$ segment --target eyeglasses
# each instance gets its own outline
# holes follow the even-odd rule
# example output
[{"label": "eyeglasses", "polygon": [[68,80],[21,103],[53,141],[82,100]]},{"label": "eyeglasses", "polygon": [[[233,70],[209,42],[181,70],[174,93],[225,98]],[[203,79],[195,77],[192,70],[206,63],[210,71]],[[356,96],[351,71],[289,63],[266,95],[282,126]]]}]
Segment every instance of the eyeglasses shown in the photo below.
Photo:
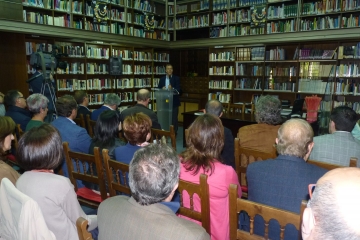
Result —
[{"label": "eyeglasses", "polygon": [[308,188],[310,199],[312,198],[312,195],[315,189],[316,185],[317,184],[310,184],[309,183]]}]

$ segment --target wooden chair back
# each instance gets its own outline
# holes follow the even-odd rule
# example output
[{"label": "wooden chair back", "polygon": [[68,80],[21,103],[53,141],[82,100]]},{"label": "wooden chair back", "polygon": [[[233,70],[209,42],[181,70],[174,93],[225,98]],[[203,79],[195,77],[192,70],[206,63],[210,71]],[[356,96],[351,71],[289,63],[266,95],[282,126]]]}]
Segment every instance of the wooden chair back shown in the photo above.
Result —
[{"label": "wooden chair back", "polygon": [[229,113],[230,107],[230,103],[222,103],[223,108],[223,112],[225,113]]},{"label": "wooden chair back", "polygon": [[25,132],[21,129],[21,125],[20,124],[16,124],[16,134],[18,135],[19,139],[21,138],[24,133]]},{"label": "wooden chair back", "polygon": [[[200,178],[200,184],[196,184],[191,182],[184,181],[180,179],[179,183],[178,190],[180,194],[180,208],[178,212],[179,214],[201,222],[205,230],[210,234],[210,209],[209,192],[209,188],[207,182],[207,175],[201,173]],[[198,195],[200,199],[201,207],[201,212],[194,211],[194,194]],[[183,206],[183,191],[185,191],[189,194],[190,200],[190,207],[188,208]]]},{"label": "wooden chair back", "polygon": [[[308,160],[307,162],[308,164],[312,164],[328,170],[330,170],[329,171],[337,168],[346,167],[344,166],[338,165],[326,163],[325,162],[321,162],[313,160]],[[351,157],[350,160],[349,167],[357,167],[357,160],[359,160],[355,157]]]},{"label": "wooden chair back", "polygon": [[163,138],[166,140],[166,145],[169,140],[171,143],[172,148],[176,151],[176,137],[173,125],[170,125],[170,131],[161,130],[157,129],[151,128],[151,135],[150,142],[154,142],[152,141],[156,140],[156,142],[161,142]]},{"label": "wooden chair back", "polygon": [[86,123],[88,129],[87,130],[87,131],[91,138],[95,137],[94,136],[94,131],[96,123],[96,121],[91,120],[89,115],[86,115],[86,121],[87,125]]},{"label": "wooden chair back", "polygon": [[229,113],[232,114],[241,114],[245,113],[245,104],[243,103],[241,104],[230,104],[229,109]]},{"label": "wooden chair back", "polygon": [[74,121],[77,125],[81,127],[86,129],[85,120],[83,114],[79,114],[79,118],[75,118]]},{"label": "wooden chair back", "polygon": [[[64,142],[63,145],[68,172],[71,183],[74,185],[75,192],[79,191],[76,180],[86,181],[87,182],[97,184],[99,185],[101,199],[104,200],[107,198],[107,194],[105,184],[105,180],[103,175],[103,171],[99,149],[98,147],[94,147],[94,155],[92,155],[76,152],[71,151],[67,142]],[[95,202],[91,200],[78,196],[78,201],[83,204],[92,207],[98,207],[99,202]],[[96,170],[96,174],[94,174],[94,167]],[[89,171],[86,170],[89,169]]]},{"label": "wooden chair back", "polygon": [[[298,214],[269,206],[246,200],[237,197],[237,185],[233,184],[230,184],[229,191],[229,209],[230,231],[230,239],[234,240],[237,239],[256,240],[260,240],[269,239],[268,233],[269,221],[273,219],[277,220],[280,226],[280,239],[284,239],[284,232],[286,224],[293,224],[299,231],[301,226],[301,219],[300,214]],[[240,211],[245,211],[249,215],[250,221],[250,232],[248,232],[238,229],[238,218]],[[256,215],[262,216],[265,222],[265,232],[264,236],[254,235],[254,219]]]},{"label": "wooden chair back", "polygon": [[110,196],[117,196],[116,191],[129,195],[131,195],[131,193],[128,182],[127,177],[128,172],[129,174],[129,165],[110,159],[107,149],[103,149],[102,153],[105,167],[105,171],[106,173],[109,192]]},{"label": "wooden chair back", "polygon": [[247,166],[251,163],[256,161],[260,161],[270,159],[276,158],[276,153],[274,148],[274,152],[268,153],[270,152],[264,152],[253,149],[242,147],[241,148],[239,138],[235,138],[234,141],[235,161],[235,165],[236,173],[237,173],[240,184],[243,188],[243,191],[242,196],[247,199],[247,192],[245,188],[247,185],[246,176]]},{"label": "wooden chair back", "polygon": [[88,221],[85,218],[81,217],[79,217],[76,222],[77,232],[78,232],[79,240],[93,240],[91,233],[90,234],[87,230]]}]

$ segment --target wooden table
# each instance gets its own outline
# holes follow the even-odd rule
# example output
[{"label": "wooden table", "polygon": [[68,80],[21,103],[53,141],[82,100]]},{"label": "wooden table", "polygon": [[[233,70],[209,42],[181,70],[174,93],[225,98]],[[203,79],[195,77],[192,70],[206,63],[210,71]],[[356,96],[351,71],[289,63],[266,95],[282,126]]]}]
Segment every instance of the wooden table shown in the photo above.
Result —
[{"label": "wooden table", "polygon": [[[223,125],[228,128],[232,131],[234,137],[236,137],[238,132],[239,128],[247,125],[254,124],[256,123],[254,115],[250,114],[234,114],[224,113],[222,117],[221,118]],[[186,112],[182,113],[183,115],[183,147],[186,147],[185,131],[192,123],[198,116],[196,113],[203,113],[200,111],[189,111],[191,112]]]}]

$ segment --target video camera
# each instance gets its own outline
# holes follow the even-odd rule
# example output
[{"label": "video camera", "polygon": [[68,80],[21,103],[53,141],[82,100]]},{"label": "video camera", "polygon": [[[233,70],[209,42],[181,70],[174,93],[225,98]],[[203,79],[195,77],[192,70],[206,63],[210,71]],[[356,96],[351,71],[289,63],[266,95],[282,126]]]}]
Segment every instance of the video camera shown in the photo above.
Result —
[{"label": "video camera", "polygon": [[[58,68],[65,70],[69,64],[65,61],[60,61],[61,57],[65,56],[66,58],[69,54],[62,53],[60,47],[56,45],[52,45],[52,51],[50,52],[44,52],[41,46],[37,52],[32,53],[30,57],[30,64],[33,68],[37,69],[41,69],[44,77],[45,82],[50,80],[50,75],[54,75],[55,74],[55,70]],[[28,83],[34,79],[34,77],[33,77],[26,81],[28,82]]]}]

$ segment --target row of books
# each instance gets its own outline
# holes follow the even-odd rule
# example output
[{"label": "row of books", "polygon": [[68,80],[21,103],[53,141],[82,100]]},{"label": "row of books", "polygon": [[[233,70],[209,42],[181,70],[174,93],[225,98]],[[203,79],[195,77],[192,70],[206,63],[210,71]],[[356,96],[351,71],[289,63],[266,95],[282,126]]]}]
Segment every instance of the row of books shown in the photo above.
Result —
[{"label": "row of books", "polygon": [[141,65],[134,65],[134,74],[144,74],[149,75],[153,74],[152,66],[150,65],[145,65],[147,66]]},{"label": "row of books", "polygon": [[269,6],[268,9],[267,18],[270,19],[279,18],[296,17],[298,13],[298,4],[294,4],[288,5],[283,4],[280,6]]},{"label": "row of books", "polygon": [[261,65],[252,65],[247,68],[247,65],[239,63],[236,63],[236,75],[239,76],[263,76],[264,72],[264,67]]},{"label": "row of books", "polygon": [[[126,16],[125,12],[118,9],[111,9],[110,13],[109,11],[110,17],[111,20],[115,20],[125,22],[126,20],[125,16]],[[131,13],[128,13],[127,17],[131,19]]]},{"label": "row of books", "polygon": [[183,13],[187,13],[187,5],[186,4],[184,5],[176,5],[176,13],[178,14]]},{"label": "row of books", "polygon": [[354,80],[351,81],[347,80],[341,79],[337,82],[336,83],[336,87],[335,94],[338,95],[355,95],[353,96],[359,95],[359,89],[360,83],[355,82]]},{"label": "row of books", "polygon": [[209,56],[209,61],[216,61],[214,62],[221,61],[234,61],[235,59],[235,52],[230,51],[226,51],[224,52],[210,53]]},{"label": "row of books", "polygon": [[53,7],[53,0],[22,0],[22,4],[25,6],[32,6],[42,8],[48,9],[52,9]]},{"label": "row of books", "polygon": [[156,62],[169,62],[169,53],[160,53],[156,52],[152,55],[154,56],[153,59]]},{"label": "row of books", "polygon": [[319,30],[332,29],[336,29],[340,28],[340,16],[330,17],[332,16],[327,16],[323,17],[316,17],[312,19],[302,19],[300,23],[300,31],[310,31]]},{"label": "row of books", "polygon": [[144,0],[135,0],[133,6],[133,8],[139,10],[147,12],[156,12],[155,7],[156,6],[150,6],[152,5],[148,2],[150,1]]},{"label": "row of books", "polygon": [[283,21],[271,22],[267,22],[267,34],[280,33],[293,32],[297,31],[297,19],[290,19],[292,20]]},{"label": "row of books", "polygon": [[300,62],[299,76],[302,78],[311,78],[326,77],[333,76],[334,74],[334,65],[328,64],[321,65],[321,63],[319,62]]},{"label": "row of books", "polygon": [[295,82],[279,82],[275,81],[272,79],[266,79],[264,85],[264,90],[269,90],[284,91],[295,92],[295,86],[296,86]]},{"label": "row of books", "polygon": [[111,23],[110,27],[111,33],[115,34],[124,35],[124,29],[125,27],[123,23]]},{"label": "row of books", "polygon": [[250,19],[251,14],[250,13],[250,9],[241,9],[234,11],[230,11],[230,17],[229,22],[232,23],[237,23],[250,22],[251,18]]},{"label": "row of books", "polygon": [[339,46],[339,50],[338,59],[359,59],[360,57],[360,42],[359,42],[354,45],[350,46]]},{"label": "row of books", "polygon": [[54,9],[59,11],[63,11],[70,12],[71,8],[71,4],[70,2],[72,1],[66,0],[54,0]]},{"label": "row of books", "polygon": [[201,15],[193,16],[188,19],[188,28],[194,28],[205,27],[209,26],[209,14],[204,14],[206,15]]},{"label": "row of books", "polygon": [[229,26],[229,37],[237,36],[241,36],[250,35],[251,31],[250,25],[242,25],[238,26]]},{"label": "row of books", "polygon": [[214,66],[209,68],[209,75],[226,75],[230,76],[234,75],[234,67],[232,66]]},{"label": "row of books", "polygon": [[85,7],[85,15],[90,16],[92,17],[94,14],[94,13],[91,2],[87,2],[86,0]]},{"label": "row of books", "polygon": [[297,76],[297,67],[293,66],[289,67],[274,67],[266,66],[265,69],[265,76],[282,77],[287,77],[291,78],[292,77]]},{"label": "row of books", "polygon": [[268,2],[265,0],[239,0],[239,7],[244,6],[250,6],[262,4],[266,4]]},{"label": "row of books", "polygon": [[161,74],[162,75],[166,73],[166,67],[164,66],[155,66],[154,69],[154,74],[159,75]]},{"label": "row of books", "polygon": [[25,42],[26,54],[27,55],[31,55],[31,54],[40,50],[45,51],[51,52],[52,50],[52,44],[43,43],[29,42]]},{"label": "row of books", "polygon": [[217,92],[215,93],[209,93],[208,96],[208,100],[212,100],[216,99],[221,102],[224,103],[230,103],[231,101],[231,94],[225,94],[221,92]]},{"label": "row of books", "polygon": [[86,30],[99,32],[103,32],[108,33],[109,31],[109,26],[107,25],[100,24],[89,21],[85,21],[85,27],[84,29]]},{"label": "row of books", "polygon": [[68,63],[66,70],[58,68],[57,71],[58,74],[85,74],[85,70],[84,63],[78,62],[70,62],[72,63]]},{"label": "row of books", "polygon": [[346,64],[341,64],[338,66],[336,66],[336,76],[339,77],[358,77],[360,76],[360,72],[358,64],[354,63],[348,63]]},{"label": "row of books", "polygon": [[86,66],[87,71],[85,72],[88,74],[109,74],[109,65],[104,63],[87,63]]},{"label": "row of books", "polygon": [[210,80],[209,83],[209,89],[226,89],[231,90],[232,88],[232,80]]},{"label": "row of books", "polygon": [[134,95],[133,92],[123,92],[121,93],[117,93],[117,94],[120,98],[121,102],[133,102],[133,98],[134,100],[133,95]]},{"label": "row of books", "polygon": [[282,48],[276,47],[275,49],[271,49],[266,51],[265,58],[265,60],[286,60],[286,53],[284,48]]},{"label": "row of books", "polygon": [[59,91],[63,91],[84,90],[96,90],[111,89],[115,89],[116,84],[116,79],[89,79],[85,80],[75,79],[57,79],[57,90]]},{"label": "row of books", "polygon": [[227,12],[217,12],[212,14],[212,25],[222,25],[227,24]]},{"label": "row of books", "polygon": [[299,57],[300,60],[315,59],[331,59],[335,56],[336,52],[336,49],[334,50],[314,49],[316,48],[311,49],[309,48],[302,48],[304,49],[300,49],[298,53]]},{"label": "row of books", "polygon": [[359,20],[359,16],[353,16],[353,15],[352,13],[349,17],[343,16],[341,22],[341,28],[342,28],[359,27],[360,25]]},{"label": "row of books", "polygon": [[180,17],[178,18],[177,16],[175,23],[176,29],[183,29],[187,28],[187,22],[188,24],[187,18],[185,15],[184,17]]},{"label": "row of books", "polygon": [[38,24],[51,25],[63,27],[70,27],[70,17],[69,15],[61,16],[57,16],[55,17],[37,12],[34,12],[28,11],[24,9],[23,12],[23,18],[24,22],[36,23]]},{"label": "row of books", "polygon": [[261,89],[261,80],[257,79],[241,78],[236,80],[235,83],[237,89]]},{"label": "row of books", "polygon": [[226,37],[227,37],[227,33],[228,29],[227,27],[214,27],[210,28],[210,33],[209,37],[211,38]]},{"label": "row of books", "polygon": [[250,61],[251,59],[251,48],[238,48],[236,49],[237,59],[235,60],[240,61]]},{"label": "row of books", "polygon": [[134,51],[134,60],[137,61],[152,61],[153,59],[152,53],[151,52],[139,51]]},{"label": "row of books", "polygon": [[87,49],[87,54],[85,55],[89,58],[105,59],[109,59],[109,48],[108,48],[90,47],[90,45]]},{"label": "row of books", "polygon": [[251,48],[251,60],[264,60],[265,54],[265,47],[255,47]]},{"label": "row of books", "polygon": [[81,19],[75,20],[77,19],[73,19],[72,23],[72,27],[76,29],[83,29],[83,21]]},{"label": "row of books", "polygon": [[328,83],[321,80],[303,79],[299,79],[298,88],[298,92],[312,93],[321,94],[325,94],[325,91]]},{"label": "row of books", "polygon": [[114,49],[113,47],[112,52],[112,56],[118,56],[122,57],[123,60],[133,60],[133,51],[131,50],[122,49],[124,50],[117,49]]},{"label": "row of books", "polygon": [[83,12],[83,2],[81,1],[72,1],[71,6],[72,13],[82,14]]},{"label": "row of books", "polygon": [[334,101],[334,108],[335,108],[339,106],[347,106],[351,108],[358,114],[360,114],[360,102],[344,102],[346,101],[342,102]]},{"label": "row of books", "polygon": [[134,16],[134,23],[140,25],[144,25],[145,19],[145,15],[143,14],[135,13]]},{"label": "row of books", "polygon": [[162,19],[159,21],[155,19],[154,27],[157,28],[164,28],[165,29],[166,28],[164,19]]},{"label": "row of books", "polygon": [[213,10],[218,10],[227,9],[228,1],[226,0],[213,0]]},{"label": "row of books", "polygon": [[62,53],[64,53],[66,54],[70,57],[85,57],[84,46],[68,45],[62,45],[60,46]]}]

